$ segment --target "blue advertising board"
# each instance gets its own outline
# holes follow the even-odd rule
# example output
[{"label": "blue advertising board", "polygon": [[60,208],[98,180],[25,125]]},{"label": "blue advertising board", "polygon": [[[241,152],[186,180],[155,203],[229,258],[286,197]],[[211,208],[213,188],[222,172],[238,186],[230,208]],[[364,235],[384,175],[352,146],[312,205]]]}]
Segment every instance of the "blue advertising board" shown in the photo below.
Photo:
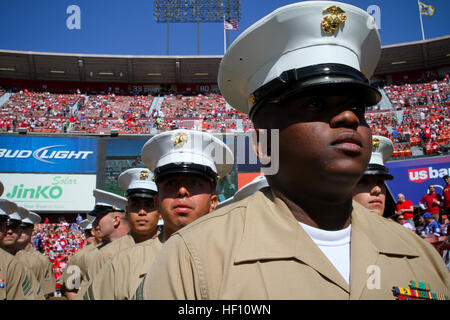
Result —
[{"label": "blue advertising board", "polygon": [[429,183],[436,186],[436,192],[442,194],[445,183],[442,178],[445,175],[450,175],[450,156],[441,156],[437,157],[431,157],[412,160],[394,161],[386,163],[386,165],[389,169],[390,173],[394,176],[394,180],[386,181],[388,186],[396,200],[398,193],[403,193],[406,199],[412,201],[415,206],[419,205],[420,200],[427,192]]},{"label": "blue advertising board", "polygon": [[123,140],[108,140],[107,143],[106,156],[140,156],[141,154],[142,148],[148,140],[144,139],[127,139]]},{"label": "blue advertising board", "polygon": [[0,136],[0,172],[44,173],[96,173],[97,169],[97,147],[98,143],[96,138],[70,138],[48,137],[36,137]]}]

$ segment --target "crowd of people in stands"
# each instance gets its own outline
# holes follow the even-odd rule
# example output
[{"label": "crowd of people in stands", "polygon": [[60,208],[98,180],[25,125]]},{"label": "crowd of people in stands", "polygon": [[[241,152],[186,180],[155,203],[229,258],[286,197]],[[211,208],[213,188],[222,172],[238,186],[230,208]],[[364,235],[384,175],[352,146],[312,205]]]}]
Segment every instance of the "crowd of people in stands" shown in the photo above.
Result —
[{"label": "crowd of people in stands", "polygon": [[58,282],[70,256],[82,248],[86,243],[84,233],[78,222],[69,223],[64,220],[57,223],[49,223],[47,219],[44,223],[36,224],[34,228],[32,241],[35,248],[49,258],[53,266],[53,272],[57,282],[57,289],[60,285]]},{"label": "crowd of people in stands", "polygon": [[[71,94],[58,94],[47,92],[30,92],[25,89],[12,95],[0,110],[0,132],[17,132],[17,128],[25,128],[32,132],[38,132],[111,134],[111,129],[117,129],[119,134],[149,134],[179,128],[201,130],[208,132],[245,132],[253,129],[247,115],[239,112],[228,105],[220,94],[214,93],[192,94],[165,94],[161,105],[152,109],[154,97],[150,95],[117,95],[113,93],[85,95],[78,90]],[[450,133],[450,100],[449,79],[448,74],[444,79],[415,84],[411,83],[385,85],[383,88],[393,105],[393,110],[368,110],[365,117],[374,134],[389,137],[394,143],[394,158],[412,156],[412,148],[416,147],[426,155],[439,154],[441,150],[447,150]]]},{"label": "crowd of people in stands", "polygon": [[[411,146],[419,146],[422,150],[424,154],[438,154],[441,145],[448,145],[450,134],[450,102],[449,77],[448,75],[441,81],[435,80],[430,82],[413,84],[409,83],[397,85],[388,85],[383,88],[396,111],[401,111],[402,115],[402,122],[398,120],[394,112],[388,112],[382,116],[384,121],[376,123],[376,120],[373,130],[392,139],[395,147],[394,157],[403,156],[411,156]],[[389,126],[393,129],[388,133],[387,126]]]}]

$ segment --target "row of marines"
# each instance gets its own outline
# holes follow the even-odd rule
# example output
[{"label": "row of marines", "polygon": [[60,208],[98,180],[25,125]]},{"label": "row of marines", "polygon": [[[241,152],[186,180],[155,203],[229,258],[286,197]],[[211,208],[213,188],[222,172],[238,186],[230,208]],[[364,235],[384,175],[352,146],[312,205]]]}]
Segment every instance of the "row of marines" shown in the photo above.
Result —
[{"label": "row of marines", "polygon": [[7,299],[38,300],[42,300],[54,294],[56,281],[54,276],[51,262],[47,257],[36,250],[31,242],[33,233],[34,225],[40,222],[41,218],[37,214],[19,206],[15,203],[5,199],[0,199],[0,300]]}]

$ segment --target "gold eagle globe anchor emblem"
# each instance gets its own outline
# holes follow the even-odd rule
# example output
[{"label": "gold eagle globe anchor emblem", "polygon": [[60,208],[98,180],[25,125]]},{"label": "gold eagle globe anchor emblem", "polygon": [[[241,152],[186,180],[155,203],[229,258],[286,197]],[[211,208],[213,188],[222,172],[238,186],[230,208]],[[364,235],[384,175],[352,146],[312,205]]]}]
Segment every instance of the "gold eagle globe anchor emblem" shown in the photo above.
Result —
[{"label": "gold eagle globe anchor emblem", "polygon": [[323,10],[323,14],[330,14],[324,17],[323,18],[321,24],[321,28],[323,32],[330,35],[334,34],[336,30],[338,30],[340,26],[345,24],[347,17],[344,15],[345,11],[344,11],[340,8],[336,6],[332,6]]},{"label": "gold eagle globe anchor emblem", "polygon": [[380,145],[380,140],[378,138],[374,138],[372,142],[373,144],[373,151],[376,151]]},{"label": "gold eagle globe anchor emblem", "polygon": [[186,142],[188,141],[188,137],[186,133],[183,132],[178,134],[177,135],[174,141],[174,146],[181,146]]},{"label": "gold eagle globe anchor emblem", "polygon": [[148,172],[144,170],[142,170],[140,174],[140,180],[146,180],[149,176]]}]

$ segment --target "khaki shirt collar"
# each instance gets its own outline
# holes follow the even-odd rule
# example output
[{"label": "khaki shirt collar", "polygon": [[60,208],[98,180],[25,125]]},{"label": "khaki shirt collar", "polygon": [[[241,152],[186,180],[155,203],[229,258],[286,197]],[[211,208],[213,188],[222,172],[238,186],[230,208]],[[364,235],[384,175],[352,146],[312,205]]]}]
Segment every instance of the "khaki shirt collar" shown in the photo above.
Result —
[{"label": "khaki shirt collar", "polygon": [[385,254],[416,257],[418,256],[417,252],[396,232],[384,232],[379,230],[385,230],[390,222],[385,219],[380,217],[375,213],[368,210],[358,203],[353,200],[353,210],[351,218],[352,220],[352,245],[360,242],[359,237],[364,238],[364,240],[372,244],[374,248],[379,252],[377,253]]},{"label": "khaki shirt collar", "polygon": [[[299,224],[285,203],[274,195],[269,188],[264,188],[248,200],[241,244],[235,259],[236,264],[253,261],[285,259],[294,258],[310,266],[349,293],[350,287],[337,270]],[[365,264],[370,261],[375,263],[379,254],[391,254],[413,256],[417,256],[406,242],[394,233],[385,233],[379,234],[374,230],[382,230],[383,218],[370,216],[374,214],[353,201],[351,240],[351,271],[356,269],[365,271],[366,267],[362,268],[357,264]],[[354,276],[352,271],[351,282]]]}]

